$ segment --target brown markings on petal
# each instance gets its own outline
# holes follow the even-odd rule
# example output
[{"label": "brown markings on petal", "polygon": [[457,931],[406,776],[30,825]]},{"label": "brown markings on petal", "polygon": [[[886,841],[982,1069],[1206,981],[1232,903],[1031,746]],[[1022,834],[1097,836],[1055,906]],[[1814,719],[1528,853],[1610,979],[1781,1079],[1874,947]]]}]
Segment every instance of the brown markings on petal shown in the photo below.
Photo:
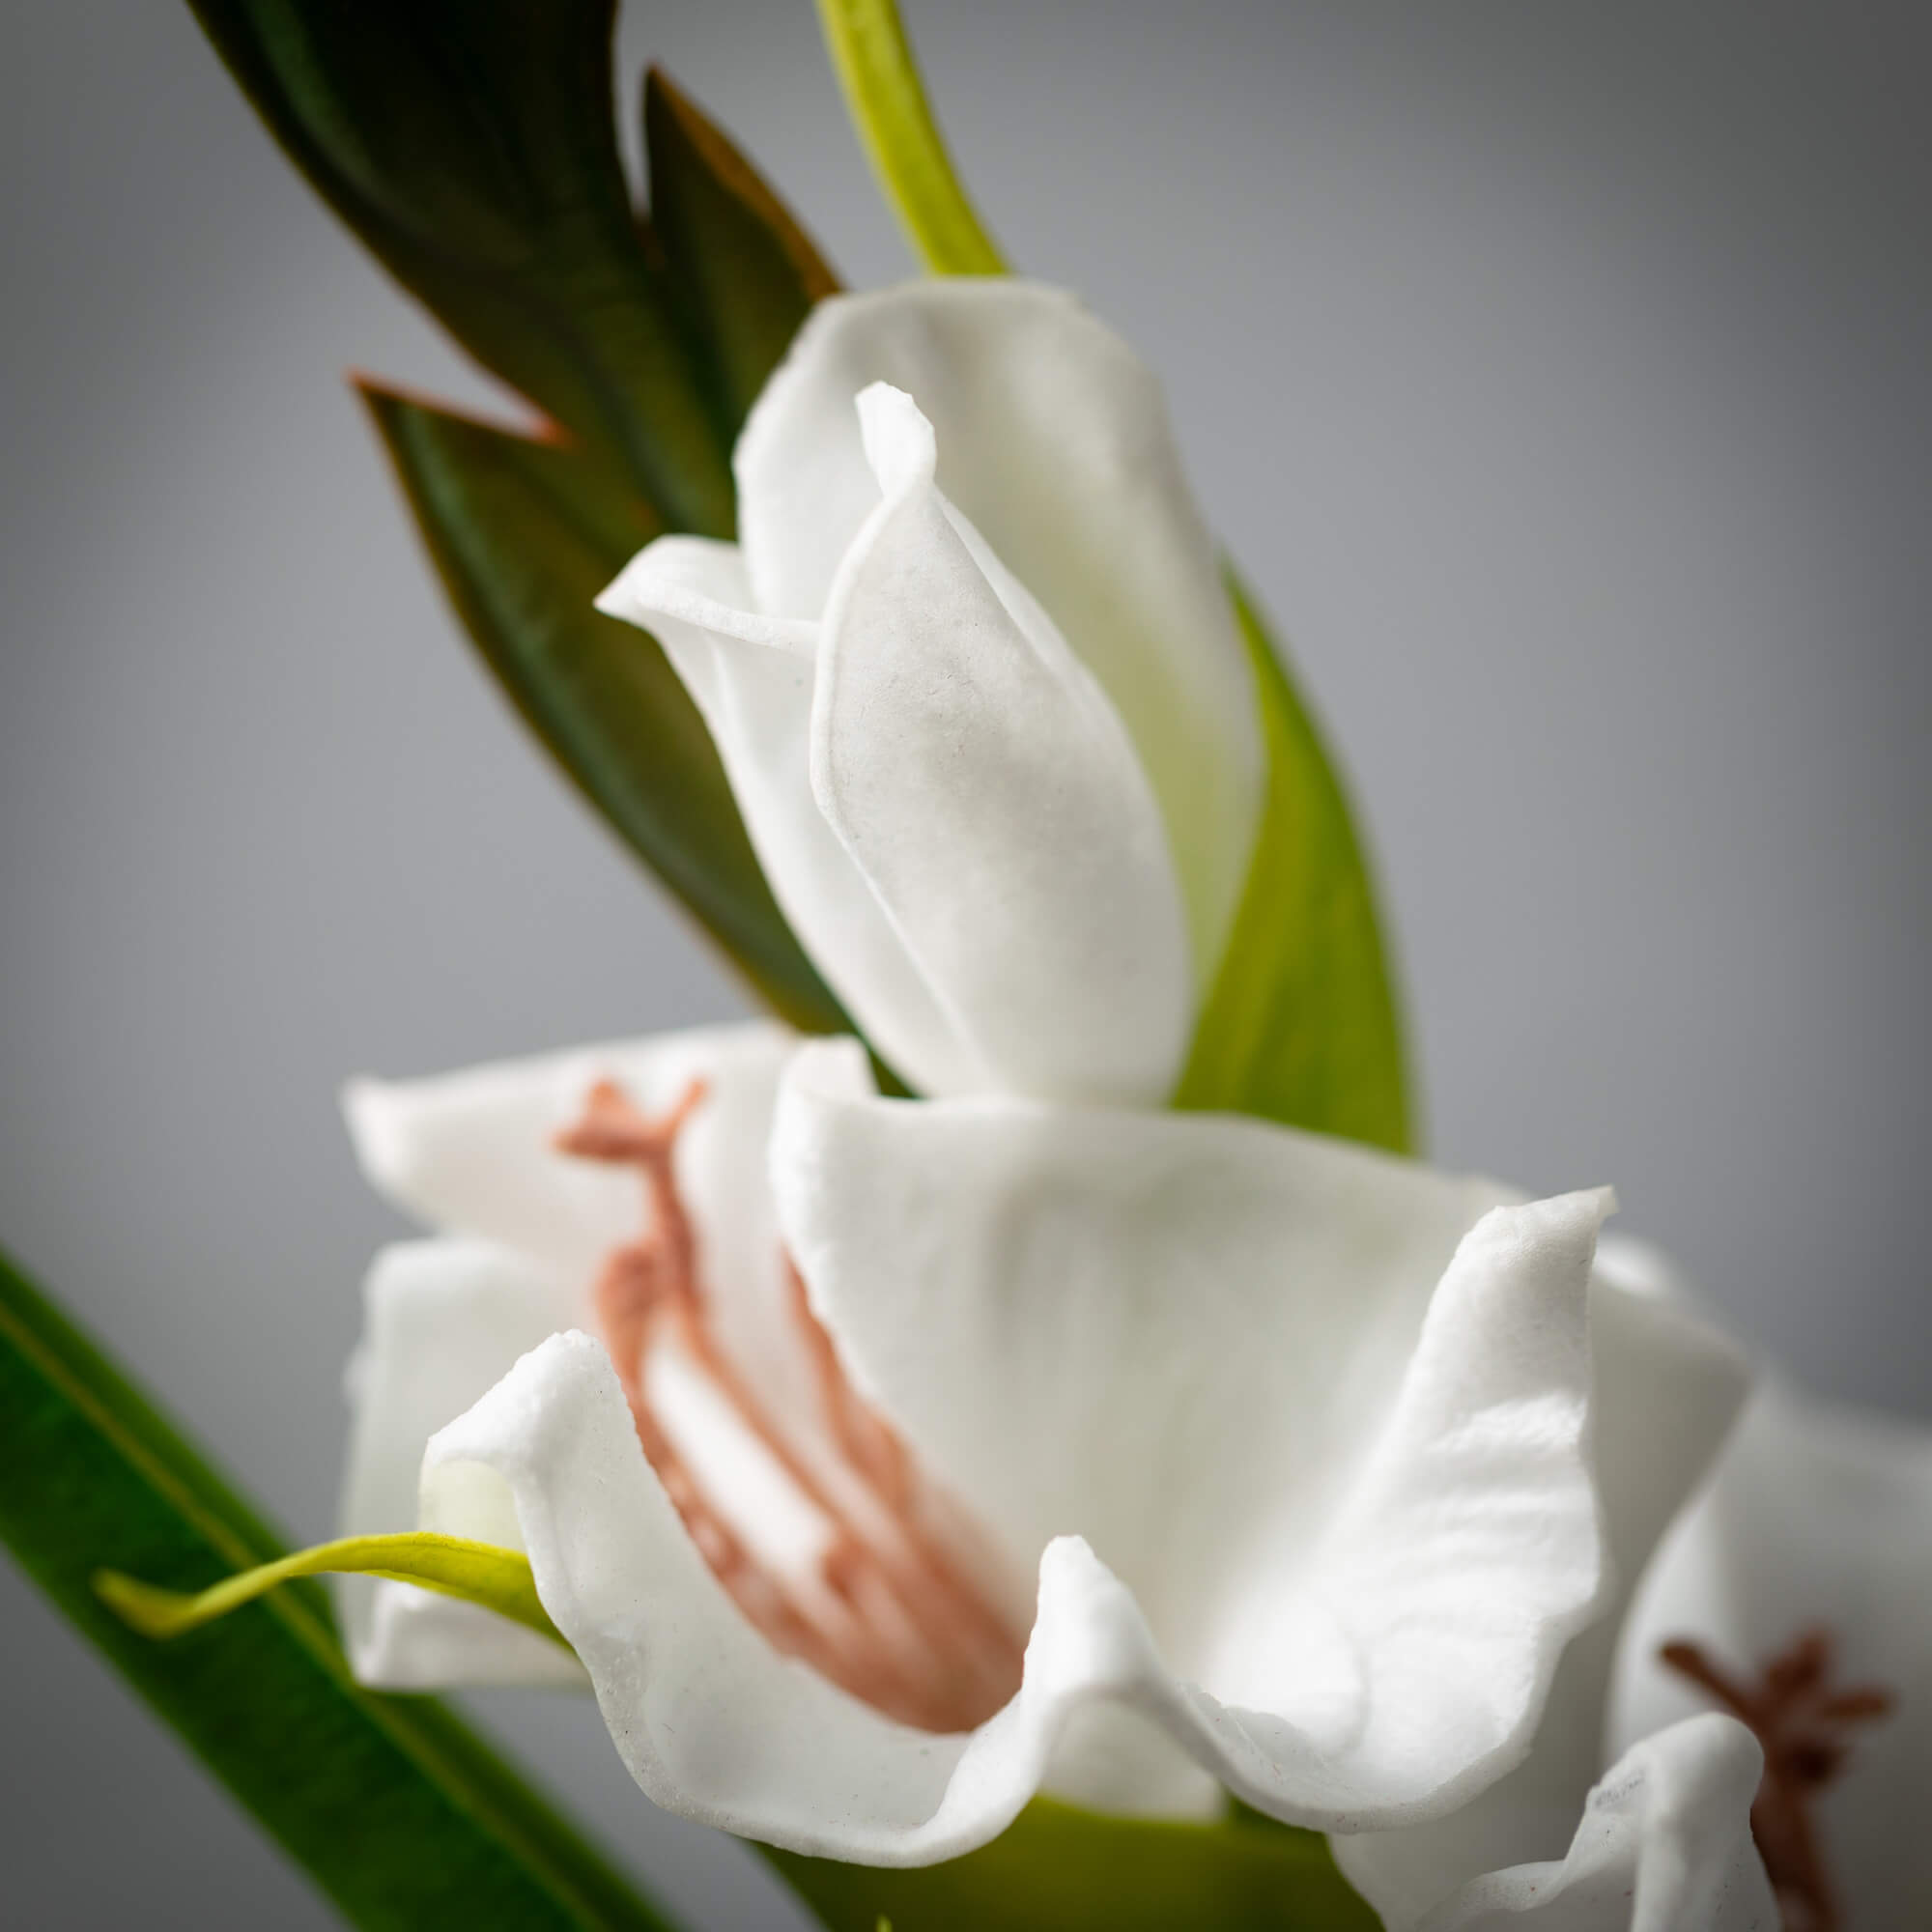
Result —
[{"label": "brown markings on petal", "polygon": [[1822,1850],[1812,1810],[1816,1799],[1840,1774],[1850,1753],[1850,1740],[1840,1732],[1888,1716],[1896,1703],[1891,1693],[1878,1686],[1833,1687],[1833,1642],[1828,1631],[1814,1627],[1762,1664],[1755,1682],[1731,1674],[1697,1642],[1679,1638],[1660,1646],[1660,1659],[1751,1729],[1765,1749],[1765,1773],[1750,1814],[1753,1833],[1788,1932],[1843,1932],[1842,1909]]},{"label": "brown markings on petal", "polygon": [[[702,1279],[698,1238],[677,1184],[673,1156],[678,1136],[705,1097],[705,1083],[695,1079],[668,1114],[649,1119],[613,1081],[596,1084],[578,1122],[555,1138],[559,1151],[639,1170],[645,1187],[647,1218],[641,1236],[611,1251],[592,1290],[596,1316],[645,1452],[697,1548],[745,1615],[778,1650],[810,1663],[831,1681],[898,1720],[934,1732],[969,1729],[998,1710],[1018,1687],[1023,1652],[1018,1639],[930,1530],[928,1506],[913,1460],[897,1435],[852,1388],[790,1263],[791,1313],[807,1350],[842,1479],[834,1488],[813,1470],[739,1373],[713,1330]],[[816,1579],[781,1577],[750,1550],[676,1449],[645,1392],[648,1361],[659,1348],[679,1349],[831,1529]]]}]

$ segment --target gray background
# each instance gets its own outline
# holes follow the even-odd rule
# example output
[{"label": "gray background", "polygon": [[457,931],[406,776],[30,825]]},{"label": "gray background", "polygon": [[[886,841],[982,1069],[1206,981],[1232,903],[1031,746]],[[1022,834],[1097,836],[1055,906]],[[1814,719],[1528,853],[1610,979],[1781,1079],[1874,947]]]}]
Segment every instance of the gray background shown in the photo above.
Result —
[{"label": "gray background", "polygon": [[[1932,1411],[1923,1259],[1927,761],[1929,154],[1922,7],[1640,4],[937,7],[911,9],[949,125],[990,218],[1020,262],[1081,290],[1163,370],[1208,515],[1267,598],[1353,774],[1397,916],[1436,1154],[1547,1189],[1614,1179],[1626,1221],[1673,1248],[1747,1332],[1825,1390]],[[736,990],[521,736],[446,616],[340,372],[356,365],[471,403],[491,397],[365,262],[270,147],[178,6],[14,4],[0,82],[6,303],[0,692],[0,1232],[305,1539],[329,1529],[360,1264],[394,1223],[357,1185],[332,1113],[336,1082],[736,1013]],[[0,1861],[12,1924],[321,1926],[328,1916],[294,1874],[0,1563]],[[634,7],[625,52],[654,51],[762,157],[853,282],[895,278],[907,261],[847,135],[805,2]],[[656,1814],[631,1790],[584,1703],[498,1697],[481,1707],[703,1925],[796,1923],[743,1849]]]}]

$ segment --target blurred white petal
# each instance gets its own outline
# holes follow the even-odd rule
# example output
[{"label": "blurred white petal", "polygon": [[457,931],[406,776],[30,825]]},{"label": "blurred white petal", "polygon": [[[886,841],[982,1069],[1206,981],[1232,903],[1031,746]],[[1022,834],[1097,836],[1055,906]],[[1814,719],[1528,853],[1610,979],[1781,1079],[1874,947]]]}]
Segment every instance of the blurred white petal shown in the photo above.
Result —
[{"label": "blurred white petal", "polygon": [[[431,1435],[493,1387],[526,1351],[579,1318],[579,1298],[567,1281],[506,1250],[469,1239],[433,1239],[395,1244],[377,1256],[365,1287],[365,1321],[355,1378],[355,1409],[342,1508],[341,1534],[369,1535],[415,1529],[422,1453]],[[333,1585],[353,1664],[362,1682],[395,1690],[505,1682],[582,1683],[583,1673],[557,1645],[478,1607],[406,1584],[351,1575]]]},{"label": "blurred white petal", "polygon": [[1556,1861],[1520,1865],[1477,1879],[1425,1920],[1422,1932],[1776,1932],[1779,1914],[1753,1844],[1748,1813],[1762,1767],[1762,1752],[1748,1731],[1728,1718],[1706,1714],[1665,1730],[1634,1747],[1591,1793],[1567,1856]]},{"label": "blurred white petal", "polygon": [[1634,1609],[1621,1660],[1611,1720],[1615,1740],[1640,1736],[1706,1703],[1695,1690],[1658,1662],[1662,1643],[1687,1638],[1746,1674],[1810,1628],[1829,1633],[1838,1681],[1882,1687],[1896,1700],[1889,1717],[1855,1731],[1841,1775],[1815,1802],[1825,1857],[1853,1928],[1932,1924],[1932,1841],[1923,1829],[1923,1797],[1932,1781],[1932,1430],[1814,1402],[1772,1381],[1755,1395],[1705,1494],[1671,1535]]}]

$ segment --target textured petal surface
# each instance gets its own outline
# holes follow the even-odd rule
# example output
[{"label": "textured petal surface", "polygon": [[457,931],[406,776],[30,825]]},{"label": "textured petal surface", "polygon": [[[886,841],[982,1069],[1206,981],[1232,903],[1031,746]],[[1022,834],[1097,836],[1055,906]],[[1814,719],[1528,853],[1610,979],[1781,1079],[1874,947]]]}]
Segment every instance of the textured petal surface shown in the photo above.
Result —
[{"label": "textured petal surface", "polygon": [[[810,785],[810,746],[819,624],[767,620],[753,611],[741,557],[733,546],[668,536],[645,548],[597,600],[601,611],[644,627],[657,637],[696,704],[720,753],[753,847],[780,906],[819,970],[881,1053],[925,1092],[970,1092],[988,1083],[989,1075],[916,964],[838,835],[817,808]],[[866,472],[873,508],[879,492]]]},{"label": "textured petal surface", "polygon": [[1661,1643],[1690,1637],[1739,1668],[1781,1652],[1804,1630],[1821,1627],[1832,1634],[1841,1680],[1884,1686],[1898,1700],[1891,1717],[1857,1732],[1846,1768],[1817,1806],[1827,1859],[1853,1928],[1932,1923],[1932,1843],[1924,1829],[1924,1794],[1932,1788],[1932,1432],[1906,1423],[1816,1404],[1772,1382],[1756,1394],[1705,1495],[1672,1534],[1635,1605],[1621,1662],[1612,1723],[1617,1739],[1640,1736],[1700,1705],[1697,1694],[1656,1662]]},{"label": "textured petal surface", "polygon": [[904,394],[879,384],[860,397],[866,441],[884,497],[848,551],[827,605],[814,707],[811,776],[815,798],[985,1073],[979,1086],[1046,1097],[1159,1102],[1173,1087],[1192,1029],[1193,992],[1182,903],[1161,816],[1132,747],[1107,696],[1022,591],[1002,588],[935,487],[933,431]]},{"label": "textured petal surface", "polygon": [[[506,1251],[472,1240],[438,1239],[391,1245],[377,1257],[365,1286],[365,1331],[350,1378],[354,1415],[342,1511],[342,1534],[362,1535],[415,1529],[422,1453],[431,1435],[488,1391],[529,1348],[581,1319],[579,1299],[566,1281]],[[474,1606],[409,1585],[349,1576],[334,1584],[353,1663],[361,1681],[385,1689],[416,1690],[503,1682],[582,1683],[582,1671],[556,1645]]]},{"label": "textured petal surface", "polygon": [[664,643],[713,732],[774,892],[820,969],[891,1065],[930,1094],[1007,1090],[1052,1097],[1158,1102],[1172,1090],[1192,1028],[1195,991],[1185,909],[1160,807],[1114,705],[1032,597],[935,487],[932,428],[905,396],[881,384],[844,405],[865,456],[869,515],[852,531],[819,623],[755,615],[736,552],[684,538],[660,539],[639,555],[599,600],[603,610],[649,627]]},{"label": "textured petal surface", "polygon": [[[1484,1212],[1498,1192],[1349,1147],[1246,1122],[1046,1108],[995,1100],[912,1107],[870,1096],[862,1060],[828,1045],[795,1059],[781,1099],[773,1166],[782,1223],[812,1294],[853,1375],[1018,1564],[1031,1564],[1056,1536],[1081,1534],[1145,1615],[1170,1666],[1203,1690],[1159,1706],[1170,1737],[1248,1800],[1283,1818],[1353,1830],[1433,1814],[1494,1776],[1523,1750],[1563,1641],[1590,1616],[1605,1581],[1589,1466],[1585,1286],[1603,1195]],[[1068,1796],[1095,1797],[1061,1766],[1054,1783]],[[1172,1776],[1152,1752],[1146,1775]]]},{"label": "textured petal surface", "polygon": [[736,453],[741,530],[757,609],[790,617],[823,613],[842,558],[879,500],[851,407],[860,390],[882,381],[909,393],[937,430],[940,488],[1029,591],[1104,688],[1134,740],[1165,816],[1188,897],[1195,958],[1203,977],[1211,971],[1245,873],[1259,809],[1263,760],[1250,679],[1209,538],[1187,490],[1157,382],[1122,342],[1064,293],[1005,278],[929,281],[824,302],[813,312],[753,411]]},{"label": "textured petal surface", "polygon": [[1778,1932],[1778,1914],[1751,1837],[1748,1813],[1762,1767],[1762,1753],[1747,1729],[1727,1718],[1693,1718],[1634,1747],[1591,1793],[1567,1856],[1560,1861],[1521,1865],[1477,1879],[1427,1919],[1425,1932],[1507,1932],[1520,1926],[1540,1932]]},{"label": "textured petal surface", "polygon": [[1561,1859],[1602,1762],[1607,1688],[1623,1613],[1662,1534],[1711,1463],[1747,1390],[1748,1367],[1735,1349],[1690,1314],[1610,1284],[1600,1264],[1591,1302],[1596,1465],[1617,1586],[1598,1620],[1566,1649],[1528,1758],[1467,1805],[1443,1818],[1404,1832],[1364,1833],[1333,1840],[1338,1864],[1392,1927],[1408,1927],[1458,1886],[1498,1868]]}]

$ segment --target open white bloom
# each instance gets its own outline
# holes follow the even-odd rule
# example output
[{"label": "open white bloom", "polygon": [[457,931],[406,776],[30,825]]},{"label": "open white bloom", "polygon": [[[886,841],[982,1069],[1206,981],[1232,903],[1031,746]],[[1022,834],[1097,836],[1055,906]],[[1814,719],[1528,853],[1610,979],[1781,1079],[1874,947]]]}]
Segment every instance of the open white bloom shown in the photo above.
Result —
[{"label": "open white bloom", "polygon": [[[1564,1644],[1601,1609],[1611,1587],[1591,1458],[1596,1409],[1632,1411],[1654,1387],[1701,1403],[1733,1373],[1689,1318],[1590,1281],[1603,1192],[1521,1205],[1495,1187],[1259,1122],[983,1098],[919,1104],[879,1099],[854,1042],[795,1046],[776,1028],[699,1033],[351,1093],[351,1122],[371,1178],[442,1233],[391,1253],[375,1268],[348,1511],[352,1532],[405,1527],[418,1464],[423,1525],[526,1548],[543,1604],[582,1662],[623,1759],[651,1798],[689,1816],[794,1849],[875,1863],[928,1863],[989,1840],[1039,1788],[1107,1809],[1179,1816],[1211,1810],[1223,1786],[1278,1818],[1337,1832],[1399,1827],[1465,1803],[1526,1750]],[[375,1681],[424,1685],[557,1672],[556,1654],[473,1611],[384,1583],[354,1607],[356,1665]]]},{"label": "open white bloom", "polygon": [[1923,1815],[1932,1781],[1932,1430],[1815,1402],[1771,1380],[1757,1392],[1706,1492],[1667,1541],[1632,1611],[1610,1712],[1613,1740],[1640,1737],[1690,1711],[1715,1705],[1747,1715],[1765,1737],[1771,1767],[1757,1809],[1758,1837],[1791,1924],[1807,1932],[1882,1932],[1932,1923],[1932,1845]]},{"label": "open white bloom", "polygon": [[777,900],[827,980],[885,1059],[926,1094],[1007,1092],[1050,1098],[1161,1103],[1179,1075],[1201,992],[1215,970],[1254,843],[1264,768],[1251,677],[1208,536],[1187,492],[1156,381],[1122,343],[1065,294],[1017,281],[951,279],[828,300],[816,307],[754,408],[735,452],[741,543],[666,536],[645,549],[598,601],[657,636],[705,719]]}]

